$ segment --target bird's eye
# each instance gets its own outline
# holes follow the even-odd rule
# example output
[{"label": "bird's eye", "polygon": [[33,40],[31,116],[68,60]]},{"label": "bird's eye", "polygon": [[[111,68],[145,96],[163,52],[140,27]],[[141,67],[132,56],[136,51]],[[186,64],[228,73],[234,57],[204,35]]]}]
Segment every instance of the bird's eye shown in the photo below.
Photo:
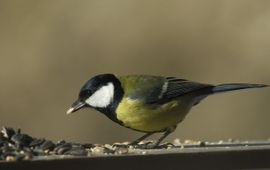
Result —
[{"label": "bird's eye", "polygon": [[89,98],[87,97],[91,96],[92,92],[89,90],[83,90],[85,91],[81,91],[79,95],[80,98]]}]

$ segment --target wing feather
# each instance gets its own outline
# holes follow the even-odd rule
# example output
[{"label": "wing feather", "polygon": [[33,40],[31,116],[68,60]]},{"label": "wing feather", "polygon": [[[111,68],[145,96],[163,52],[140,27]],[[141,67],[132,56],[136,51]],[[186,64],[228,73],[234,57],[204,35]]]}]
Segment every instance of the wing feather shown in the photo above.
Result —
[{"label": "wing feather", "polygon": [[[213,86],[208,84],[204,84],[187,80],[183,79],[180,79],[172,77],[168,77],[166,78],[167,88],[160,97],[155,100],[148,101],[148,103],[164,103],[168,101],[173,98],[179,97],[186,94],[199,90],[208,88],[209,87],[213,87]],[[198,95],[200,95],[199,93]]]},{"label": "wing feather", "polygon": [[[165,103],[169,101],[173,98],[174,98],[202,89],[209,87],[213,87],[212,85],[195,82],[183,79],[179,79],[175,77],[162,77],[158,76],[140,75],[132,75],[128,76],[123,76],[119,77],[125,92],[125,96],[132,99],[138,100],[142,100],[146,103],[150,104],[161,103]],[[203,90],[199,92],[203,92]],[[200,95],[198,92],[198,96]]]}]

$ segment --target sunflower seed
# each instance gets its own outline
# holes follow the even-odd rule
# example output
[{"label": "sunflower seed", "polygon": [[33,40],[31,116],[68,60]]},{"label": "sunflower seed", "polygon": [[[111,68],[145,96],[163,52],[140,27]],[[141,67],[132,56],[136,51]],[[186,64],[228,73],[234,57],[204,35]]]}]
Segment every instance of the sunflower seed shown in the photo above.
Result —
[{"label": "sunflower seed", "polygon": [[12,128],[6,127],[2,127],[1,133],[2,133],[5,138],[10,139],[11,139],[11,138],[15,133],[14,129]]},{"label": "sunflower seed", "polygon": [[33,139],[33,140],[29,145],[30,147],[34,147],[39,146],[45,142],[45,139],[43,138],[39,139]]},{"label": "sunflower seed", "polygon": [[81,156],[86,156],[87,155],[87,151],[82,147],[74,147],[72,148],[64,154],[66,154],[66,155]]},{"label": "sunflower seed", "polygon": [[54,148],[54,152],[59,155],[64,154],[70,150],[72,149],[72,145],[68,143],[64,143],[64,144],[59,145]]},{"label": "sunflower seed", "polygon": [[14,134],[11,138],[11,141],[18,145],[19,146],[28,146],[33,140],[33,138],[28,135],[19,133]]},{"label": "sunflower seed", "polygon": [[45,142],[40,145],[40,149],[45,150],[53,150],[55,146],[55,145],[52,141],[48,140],[45,141]]}]

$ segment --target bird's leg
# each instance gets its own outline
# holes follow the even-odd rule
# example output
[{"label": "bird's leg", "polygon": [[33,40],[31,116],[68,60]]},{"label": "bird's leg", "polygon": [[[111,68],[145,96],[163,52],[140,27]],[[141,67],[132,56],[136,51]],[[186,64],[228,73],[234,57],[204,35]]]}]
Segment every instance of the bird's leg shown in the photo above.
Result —
[{"label": "bird's leg", "polygon": [[130,143],[130,145],[136,145],[143,140],[148,137],[152,135],[153,134],[155,133],[151,132],[149,133],[147,133],[141,137]]},{"label": "bird's leg", "polygon": [[[143,145],[140,146],[141,149],[150,149],[157,148],[162,141],[170,134],[176,129],[176,126],[172,126],[172,127],[166,129],[162,136],[155,142],[154,143],[150,143]],[[143,136],[140,138],[131,143],[131,145],[135,145],[139,143],[139,142],[153,134],[154,134],[153,131],[152,133],[148,133]]]},{"label": "bird's leg", "polygon": [[148,149],[157,148],[155,147],[159,146],[160,143],[170,134],[174,131],[175,131],[176,127],[177,126],[173,126],[171,127],[166,129],[166,130],[163,134],[157,141],[158,142],[156,142],[152,145],[148,146]]}]

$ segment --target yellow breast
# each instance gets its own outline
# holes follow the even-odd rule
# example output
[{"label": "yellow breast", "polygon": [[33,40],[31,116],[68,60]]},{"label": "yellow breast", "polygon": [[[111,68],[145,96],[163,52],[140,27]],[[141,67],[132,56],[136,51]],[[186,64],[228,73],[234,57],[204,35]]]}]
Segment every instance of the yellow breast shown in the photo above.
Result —
[{"label": "yellow breast", "polygon": [[119,104],[116,110],[117,118],[123,122],[125,126],[137,130],[146,132],[150,132],[161,131],[169,127],[176,125],[183,120],[186,114],[187,114],[191,107],[189,100],[182,97],[160,105],[156,104],[145,104],[139,100],[135,100],[127,98],[123,98]]}]

